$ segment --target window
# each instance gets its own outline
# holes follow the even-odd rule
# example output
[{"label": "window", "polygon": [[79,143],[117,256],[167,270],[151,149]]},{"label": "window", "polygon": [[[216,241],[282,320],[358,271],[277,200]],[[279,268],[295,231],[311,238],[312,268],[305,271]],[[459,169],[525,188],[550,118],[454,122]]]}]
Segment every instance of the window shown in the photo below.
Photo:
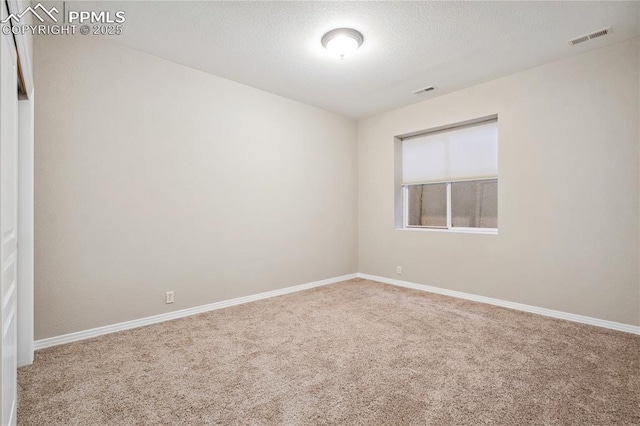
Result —
[{"label": "window", "polygon": [[495,232],[498,227],[498,179],[497,156],[497,118],[490,118],[434,130],[415,135],[400,138],[401,148],[401,177],[402,227],[411,229],[426,228],[465,231],[474,231]]}]

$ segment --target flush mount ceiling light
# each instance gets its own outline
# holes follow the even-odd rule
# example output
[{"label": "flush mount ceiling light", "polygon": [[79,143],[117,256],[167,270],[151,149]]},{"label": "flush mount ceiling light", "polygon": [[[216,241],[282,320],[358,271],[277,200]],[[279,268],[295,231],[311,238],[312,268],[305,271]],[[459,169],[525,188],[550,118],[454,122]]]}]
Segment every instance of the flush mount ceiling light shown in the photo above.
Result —
[{"label": "flush mount ceiling light", "polygon": [[322,38],[321,43],[329,52],[342,59],[356,50],[361,46],[364,40],[363,35],[357,30],[349,28],[339,28],[327,32]]}]

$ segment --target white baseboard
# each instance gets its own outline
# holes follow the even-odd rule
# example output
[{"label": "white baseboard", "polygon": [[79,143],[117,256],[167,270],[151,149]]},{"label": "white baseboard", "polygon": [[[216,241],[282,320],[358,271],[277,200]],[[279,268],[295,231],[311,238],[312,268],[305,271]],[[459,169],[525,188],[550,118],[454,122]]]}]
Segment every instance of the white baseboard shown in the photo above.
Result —
[{"label": "white baseboard", "polygon": [[357,273],[327,279],[256,294],[199,306],[152,316],[135,320],[115,324],[72,333],[34,341],[34,349],[37,350],[68,343],[91,338],[107,334],[171,320],[210,311],[246,303],[305,290],[317,287],[357,278]]},{"label": "white baseboard", "polygon": [[360,278],[433,293],[464,299],[566,320],[640,335],[640,327],[574,314],[487,297],[384,277],[360,273],[356,273],[337,277],[266,292],[171,312],[68,334],[34,341],[34,350],[41,349],[91,338],[107,334],[184,317],[246,303],[300,291],[348,280],[355,278]]},{"label": "white baseboard", "polygon": [[358,277],[370,280],[394,285],[468,300],[484,303],[545,316],[567,320],[630,333],[640,335],[640,327],[611,321],[594,318],[560,311],[537,307],[524,304],[487,297],[451,290],[378,276],[360,273],[357,273]]}]

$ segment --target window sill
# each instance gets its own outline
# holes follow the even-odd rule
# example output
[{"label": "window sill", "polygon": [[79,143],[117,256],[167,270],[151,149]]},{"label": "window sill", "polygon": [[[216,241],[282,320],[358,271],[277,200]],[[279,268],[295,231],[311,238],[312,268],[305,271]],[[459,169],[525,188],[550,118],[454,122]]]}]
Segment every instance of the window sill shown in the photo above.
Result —
[{"label": "window sill", "polygon": [[498,235],[498,229],[490,228],[452,228],[448,229],[438,228],[431,228],[409,227],[402,228],[396,228],[396,230],[403,231],[431,232],[448,233],[480,234],[491,235]]}]

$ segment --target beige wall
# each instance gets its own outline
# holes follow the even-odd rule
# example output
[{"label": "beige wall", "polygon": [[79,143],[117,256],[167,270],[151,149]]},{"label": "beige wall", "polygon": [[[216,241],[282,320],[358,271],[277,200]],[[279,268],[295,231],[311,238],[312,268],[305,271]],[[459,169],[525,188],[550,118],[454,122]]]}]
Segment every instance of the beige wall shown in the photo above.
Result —
[{"label": "beige wall", "polygon": [[[640,41],[630,41],[539,67],[361,121],[357,129],[353,120],[90,37],[39,37],[35,41],[36,117],[36,238],[35,339],[40,339],[359,271],[640,326],[640,148]],[[393,136],[494,114],[499,114],[499,236],[394,230]],[[164,304],[164,291],[176,291],[176,304]],[[404,268],[401,276],[394,274],[397,264]]]},{"label": "beige wall", "polygon": [[[357,163],[355,122],[340,116],[97,39],[80,37],[38,37],[35,42],[36,116],[36,204],[35,339],[40,339],[213,302],[357,272]],[[164,292],[175,290],[175,304],[164,304]]]},{"label": "beige wall", "polygon": [[[358,126],[359,198],[359,272],[414,282],[640,326],[639,242],[639,43],[636,39],[542,66],[361,121]],[[485,116],[499,115],[499,235],[488,235],[394,230],[394,136]],[[395,275],[396,265],[403,266],[403,276]]]}]

